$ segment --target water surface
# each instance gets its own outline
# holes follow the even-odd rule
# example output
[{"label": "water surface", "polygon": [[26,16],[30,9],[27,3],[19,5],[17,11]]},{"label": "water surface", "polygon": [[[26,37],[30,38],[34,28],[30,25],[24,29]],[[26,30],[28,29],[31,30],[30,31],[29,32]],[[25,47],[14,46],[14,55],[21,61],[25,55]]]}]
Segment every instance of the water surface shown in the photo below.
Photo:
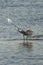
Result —
[{"label": "water surface", "polygon": [[[16,25],[20,28],[24,30],[29,29],[27,28],[31,28],[33,31],[33,35],[42,34],[43,34],[43,0],[0,0],[0,65],[43,65],[43,40],[38,40],[30,41],[32,43],[32,47],[30,48],[29,46],[29,49],[26,45],[25,47],[22,43],[24,42],[21,40],[13,40],[16,39],[23,39],[22,33],[21,35],[19,32],[18,32],[16,27],[8,23],[7,19],[5,18],[9,18],[13,21],[11,22]],[[41,37],[42,39],[43,39],[43,37]]]}]

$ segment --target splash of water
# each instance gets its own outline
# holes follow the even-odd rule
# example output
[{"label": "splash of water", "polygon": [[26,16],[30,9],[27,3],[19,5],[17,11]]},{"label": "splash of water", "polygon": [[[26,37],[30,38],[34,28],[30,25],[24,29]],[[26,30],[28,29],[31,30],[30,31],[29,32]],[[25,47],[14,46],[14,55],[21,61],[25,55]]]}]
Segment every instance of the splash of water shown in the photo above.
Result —
[{"label": "splash of water", "polygon": [[13,21],[9,18],[7,18],[7,21],[10,25],[12,22]]}]

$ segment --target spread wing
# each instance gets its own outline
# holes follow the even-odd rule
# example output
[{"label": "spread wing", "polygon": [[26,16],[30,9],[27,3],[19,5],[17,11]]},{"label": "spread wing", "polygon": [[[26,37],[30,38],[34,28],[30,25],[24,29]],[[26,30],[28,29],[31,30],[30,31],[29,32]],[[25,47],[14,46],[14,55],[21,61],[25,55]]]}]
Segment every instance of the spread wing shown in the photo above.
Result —
[{"label": "spread wing", "polygon": [[32,38],[38,38],[43,37],[43,34],[39,34],[41,35],[33,35]]},{"label": "spread wing", "polygon": [[40,37],[43,37],[43,34],[39,34],[41,35],[35,35],[31,36],[32,37],[28,39],[30,40],[43,40],[43,38]]}]

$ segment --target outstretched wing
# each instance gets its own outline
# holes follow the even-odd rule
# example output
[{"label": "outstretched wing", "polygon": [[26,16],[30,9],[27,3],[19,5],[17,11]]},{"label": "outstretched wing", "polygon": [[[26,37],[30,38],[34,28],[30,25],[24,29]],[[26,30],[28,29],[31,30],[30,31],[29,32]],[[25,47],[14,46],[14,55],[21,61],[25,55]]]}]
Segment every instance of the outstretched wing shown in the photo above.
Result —
[{"label": "outstretched wing", "polygon": [[32,37],[28,39],[30,40],[43,40],[43,38],[40,37],[43,37],[43,34],[39,34],[41,35],[35,35],[31,36]]},{"label": "outstretched wing", "polygon": [[38,38],[43,37],[43,34],[39,34],[41,35],[33,35],[32,38]]}]

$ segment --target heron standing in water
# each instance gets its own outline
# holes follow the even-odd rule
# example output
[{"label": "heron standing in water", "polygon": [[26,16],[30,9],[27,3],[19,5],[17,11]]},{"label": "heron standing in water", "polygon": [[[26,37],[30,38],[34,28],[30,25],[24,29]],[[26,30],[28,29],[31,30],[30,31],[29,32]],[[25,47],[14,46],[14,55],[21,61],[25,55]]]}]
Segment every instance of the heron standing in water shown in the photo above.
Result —
[{"label": "heron standing in water", "polygon": [[[31,37],[33,32],[31,29],[26,30],[26,31],[19,29],[18,30],[22,35],[23,33],[23,39],[26,40],[29,38],[27,37]],[[26,35],[26,39],[25,37]]]},{"label": "heron standing in water", "polygon": [[[13,23],[11,19],[7,18],[8,23],[16,27],[18,31],[19,32],[23,35],[23,39],[24,39],[23,42],[24,46],[28,46],[32,47],[32,46],[29,42],[29,45],[27,40],[26,44],[24,41],[29,39],[27,38],[29,37],[35,38],[36,36],[36,38],[43,37],[43,34],[38,35],[34,35],[33,37],[32,33],[33,35],[33,31],[31,29],[25,30],[27,31],[23,30],[22,30],[17,26]],[[26,38],[25,39],[25,37],[26,37]],[[32,40],[32,39],[31,38],[31,40]],[[33,40],[34,40],[34,39],[33,38]]]},{"label": "heron standing in water", "polygon": [[[9,23],[15,26],[18,30],[18,33],[19,31],[22,35],[23,33],[23,39],[26,40],[27,40],[29,36],[30,38],[33,32],[31,29],[25,30],[27,31],[23,30],[22,30],[14,24],[13,24],[11,19],[7,18],[8,22]],[[26,35],[26,39],[25,37]]]}]

